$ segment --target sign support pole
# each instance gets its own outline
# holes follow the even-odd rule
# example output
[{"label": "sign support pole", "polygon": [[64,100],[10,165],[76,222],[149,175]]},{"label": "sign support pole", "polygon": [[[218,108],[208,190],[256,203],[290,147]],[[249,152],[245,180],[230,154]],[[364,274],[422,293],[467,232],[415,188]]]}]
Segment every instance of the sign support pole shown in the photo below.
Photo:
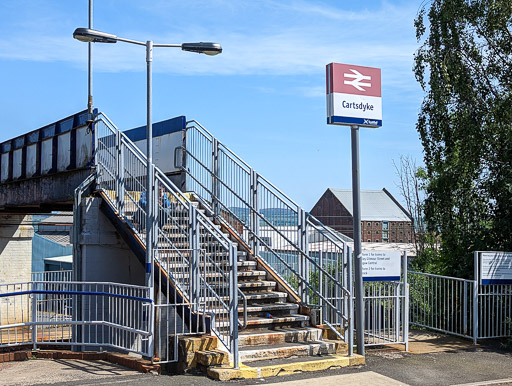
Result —
[{"label": "sign support pole", "polygon": [[364,356],[365,355],[364,336],[364,316],[364,291],[362,273],[362,259],[361,236],[361,219],[360,196],[359,150],[359,126],[355,125],[351,127],[352,172],[352,183],[353,205],[353,229],[354,251],[355,282],[356,312],[356,321],[357,353]]}]

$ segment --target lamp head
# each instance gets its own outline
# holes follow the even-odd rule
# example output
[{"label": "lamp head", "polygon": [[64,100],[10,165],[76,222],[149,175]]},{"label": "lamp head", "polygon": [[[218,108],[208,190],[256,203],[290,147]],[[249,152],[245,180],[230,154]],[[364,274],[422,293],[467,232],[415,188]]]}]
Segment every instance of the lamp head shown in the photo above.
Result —
[{"label": "lamp head", "polygon": [[211,42],[200,42],[196,43],[182,43],[181,46],[182,50],[192,52],[201,53],[212,56],[220,54],[222,52],[222,48],[220,44]]},{"label": "lamp head", "polygon": [[87,28],[78,28],[73,32],[73,37],[78,40],[84,42],[108,43],[116,43],[118,39],[116,35],[111,34],[91,29]]}]

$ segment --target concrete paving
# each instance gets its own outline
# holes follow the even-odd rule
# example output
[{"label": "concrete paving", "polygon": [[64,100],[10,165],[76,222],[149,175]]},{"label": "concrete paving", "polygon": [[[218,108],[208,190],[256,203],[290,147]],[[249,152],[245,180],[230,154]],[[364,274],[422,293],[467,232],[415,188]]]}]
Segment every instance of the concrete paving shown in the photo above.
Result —
[{"label": "concrete paving", "polygon": [[412,331],[410,352],[404,352],[403,346],[390,347],[383,350],[369,350],[366,360],[366,366],[309,373],[301,373],[280,377],[250,380],[240,380],[223,383],[199,375],[161,376],[142,374],[104,361],[40,360],[4,363],[0,364],[0,385],[32,385],[43,384],[88,386],[117,384],[138,386],[142,385],[207,386],[223,384],[239,385],[306,385],[313,382],[322,386],[339,385],[460,385],[471,386],[490,385],[512,385],[512,352],[501,351],[498,343],[487,343],[475,346],[470,341],[437,334]]}]

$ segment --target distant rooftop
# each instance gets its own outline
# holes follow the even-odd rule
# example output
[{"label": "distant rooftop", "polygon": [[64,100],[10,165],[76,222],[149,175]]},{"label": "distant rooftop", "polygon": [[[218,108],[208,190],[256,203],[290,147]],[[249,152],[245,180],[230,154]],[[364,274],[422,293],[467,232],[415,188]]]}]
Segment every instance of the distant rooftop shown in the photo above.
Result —
[{"label": "distant rooftop", "polygon": [[[360,190],[361,208],[361,220],[366,221],[412,221],[406,211],[386,189],[381,190]],[[353,209],[352,190],[338,189],[328,188],[353,216]]]}]

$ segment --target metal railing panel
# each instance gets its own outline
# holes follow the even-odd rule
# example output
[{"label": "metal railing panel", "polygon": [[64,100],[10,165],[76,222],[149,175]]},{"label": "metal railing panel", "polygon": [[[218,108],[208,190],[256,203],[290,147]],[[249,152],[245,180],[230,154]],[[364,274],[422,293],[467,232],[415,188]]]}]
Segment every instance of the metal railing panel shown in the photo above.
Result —
[{"label": "metal railing panel", "polygon": [[183,157],[182,168],[187,174],[187,190],[195,192],[201,200],[209,205],[212,212],[243,239],[256,255],[265,260],[274,272],[289,284],[303,303],[319,309],[322,322],[333,327],[333,331],[351,331],[350,323],[351,319],[351,287],[349,271],[351,267],[347,257],[347,249],[345,243],[340,237],[302,209],[281,191],[255,171],[231,150],[221,143],[197,122],[193,121],[187,123],[186,144],[181,150]]},{"label": "metal railing panel", "polygon": [[[156,334],[162,339],[162,331],[167,331],[163,324],[170,323],[177,345],[177,335],[188,333],[180,325],[167,319],[171,315],[174,321],[181,319],[193,333],[206,331],[207,316],[211,314],[209,327],[232,353],[237,353],[238,340],[234,338],[238,329],[238,305],[236,249],[226,236],[203,214],[188,199],[158,168],[154,167],[153,193],[146,192],[147,161],[144,154],[101,113],[95,121],[97,135],[96,158],[98,188],[106,194],[109,203],[133,230],[142,243],[146,244],[147,194],[153,194],[154,212],[155,219],[152,225],[155,237],[153,248],[155,261],[174,285],[172,291],[168,288],[166,293],[158,295],[156,307],[158,317]],[[176,360],[175,351],[162,348],[167,346],[166,340],[157,343],[157,349],[161,351],[159,355],[169,361]],[[208,306],[202,299],[217,299]],[[210,273],[210,267],[216,267],[216,274]],[[238,356],[235,356],[235,366],[238,366]],[[242,304],[246,309],[246,301]]]},{"label": "metal railing panel", "polygon": [[475,282],[470,280],[438,275],[409,271],[410,295],[410,324],[428,328],[438,331],[464,337],[473,337],[473,314],[474,310],[473,297]]},{"label": "metal railing panel", "polygon": [[[35,348],[46,345],[80,346],[95,349],[110,347],[145,355],[149,355],[148,338],[151,334],[150,315],[152,305],[148,287],[134,286],[115,283],[101,283],[62,281],[32,281],[28,282],[0,285],[0,347],[16,346],[30,344]],[[81,304],[81,314],[74,312],[77,304]]]}]

